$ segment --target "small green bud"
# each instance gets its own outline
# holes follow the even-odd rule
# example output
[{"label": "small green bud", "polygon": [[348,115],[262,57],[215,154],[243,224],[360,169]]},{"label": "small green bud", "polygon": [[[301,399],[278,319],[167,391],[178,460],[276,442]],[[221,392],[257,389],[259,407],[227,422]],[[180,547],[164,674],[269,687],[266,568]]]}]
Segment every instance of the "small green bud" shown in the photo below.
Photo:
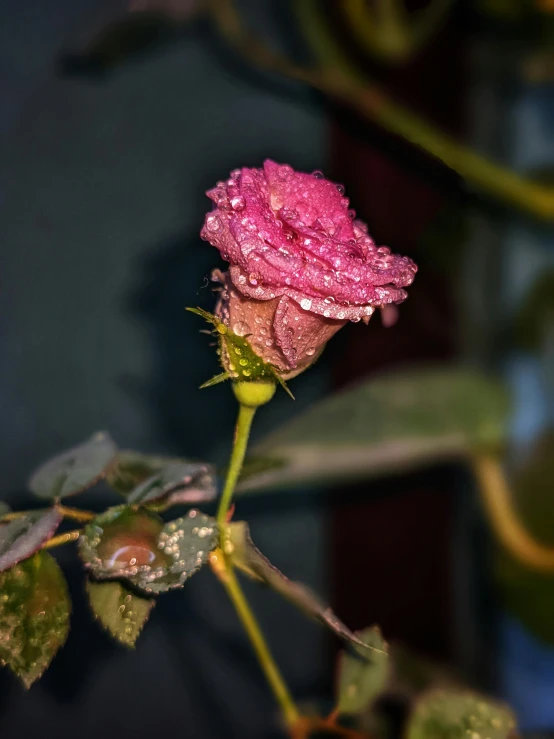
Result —
[{"label": "small green bud", "polygon": [[256,408],[269,402],[275,393],[276,389],[276,383],[271,381],[246,381],[242,382],[233,382],[232,385],[235,396],[240,404],[249,407]]}]

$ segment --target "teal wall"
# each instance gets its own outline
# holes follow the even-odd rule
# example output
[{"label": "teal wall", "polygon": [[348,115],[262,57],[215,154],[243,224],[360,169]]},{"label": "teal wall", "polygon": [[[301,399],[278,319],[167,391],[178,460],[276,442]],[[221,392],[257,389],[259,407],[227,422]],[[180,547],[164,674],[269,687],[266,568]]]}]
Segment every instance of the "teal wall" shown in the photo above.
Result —
[{"label": "teal wall", "polygon": [[[55,77],[53,57],[105,17],[108,4],[91,0],[7,1],[0,9],[0,40],[3,56],[0,175],[0,231],[2,235],[0,318],[0,372],[2,495],[15,503],[28,501],[23,492],[27,472],[42,459],[99,429],[108,428],[122,446],[221,458],[230,441],[235,406],[226,386],[200,392],[195,388],[217,370],[198,318],[184,313],[184,305],[212,303],[206,279],[217,260],[217,253],[198,239],[198,231],[209,202],[202,192],[235,166],[258,165],[267,155],[305,169],[325,169],[325,128],[320,111],[297,89],[290,95],[277,94],[272,86],[244,81],[206,33],[192,32],[189,38],[148,59],[130,64],[99,80],[63,79]],[[42,684],[26,695],[2,672],[0,679],[0,732],[3,737],[95,737],[118,728],[121,736],[151,736],[179,730],[179,737],[272,737],[273,705],[228,603],[207,572],[199,575],[182,591],[159,604],[135,654],[114,647],[89,621],[76,567],[66,550],[61,557],[77,587],[73,634]],[[287,573],[324,591],[323,513],[312,501],[302,495],[242,506],[259,544]],[[313,695],[327,660],[321,632],[269,594],[255,590],[253,598],[285,672],[298,694]],[[283,396],[273,409],[261,413],[258,430],[295,411],[326,389],[325,364],[295,382],[296,404]],[[120,709],[130,716],[116,719]]]}]

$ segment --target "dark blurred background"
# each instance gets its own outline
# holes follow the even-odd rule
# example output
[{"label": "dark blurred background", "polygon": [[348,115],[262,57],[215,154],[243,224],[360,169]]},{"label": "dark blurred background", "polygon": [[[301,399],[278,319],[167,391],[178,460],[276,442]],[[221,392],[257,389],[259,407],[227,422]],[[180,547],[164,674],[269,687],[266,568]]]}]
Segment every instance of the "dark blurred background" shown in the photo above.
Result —
[{"label": "dark blurred background", "polygon": [[[360,377],[417,361],[458,361],[502,374],[513,390],[514,410],[510,436],[522,456],[554,421],[554,369],[552,327],[536,341],[527,340],[554,302],[552,279],[533,304],[537,279],[554,273],[552,223],[539,211],[504,200],[494,188],[476,186],[343,101],[250,65],[228,46],[194,0],[26,0],[4,0],[0,7],[0,77],[2,288],[0,295],[2,497],[17,507],[31,504],[24,485],[29,471],[46,457],[105,427],[123,448],[179,453],[222,462],[228,452],[236,405],[227,386],[196,390],[215,370],[214,354],[185,305],[212,306],[208,277],[220,256],[197,235],[209,204],[203,192],[237,166],[259,166],[267,156],[305,171],[320,170],[341,183],[376,240],[415,258],[421,268],[396,327],[352,325],[342,331],[313,370],[294,381],[295,404],[283,394],[256,419],[256,436],[325,394]],[[317,493],[273,494],[239,503],[260,547],[285,573],[316,588],[352,628],[378,622],[387,636],[462,670],[473,683],[512,702],[525,729],[554,729],[554,636],[531,627],[516,609],[506,609],[490,566],[490,538],[464,469],[446,465],[425,472]],[[209,573],[203,571],[181,591],[161,600],[134,653],[114,645],[91,621],[76,560],[64,548],[59,555],[75,592],[72,635],[46,675],[28,694],[4,671],[0,675],[0,732],[4,738],[182,735],[210,739],[276,737],[276,711],[230,605]],[[402,53],[371,35],[358,37],[341,2],[237,2],[252,33],[301,64],[338,62],[315,31],[322,22],[360,79],[379,86],[408,109],[467,143],[472,150],[540,183],[552,183],[554,103],[551,28],[554,10],[547,2],[447,3],[420,44]],[[247,589],[294,694],[307,703],[330,696],[335,648],[325,634],[272,594]],[[408,24],[415,23],[426,3],[406,3]]]}]

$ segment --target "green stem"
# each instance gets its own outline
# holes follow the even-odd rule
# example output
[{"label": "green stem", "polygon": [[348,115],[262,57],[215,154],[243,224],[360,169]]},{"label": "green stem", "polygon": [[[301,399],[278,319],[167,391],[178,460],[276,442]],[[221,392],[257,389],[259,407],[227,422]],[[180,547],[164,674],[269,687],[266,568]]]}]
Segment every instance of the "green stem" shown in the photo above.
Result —
[{"label": "green stem", "polygon": [[[250,640],[266,678],[281,709],[285,722],[290,726],[296,723],[300,715],[290,693],[267,645],[261,630],[241,588],[231,563],[225,553],[226,524],[233,493],[240,474],[245,456],[252,423],[256,409],[256,405],[247,405],[239,401],[239,412],[235,430],[233,446],[225,484],[217,514],[217,521],[220,531],[220,539],[222,566],[214,569],[225,588],[236,610],[242,624]],[[249,389],[256,391],[255,383],[250,383]],[[270,394],[267,390],[268,399],[274,393],[272,389]]]},{"label": "green stem", "polygon": [[288,726],[292,726],[300,719],[300,714],[269,649],[260,628],[240,585],[232,566],[227,563],[224,572],[220,574],[220,578],[236,610],[242,624],[249,638],[268,683],[280,707],[285,721]]},{"label": "green stem", "polygon": [[232,498],[244,461],[252,423],[256,411],[255,407],[245,405],[241,403],[239,406],[239,412],[235,432],[233,447],[225,484],[220,501],[217,513],[217,523],[221,531],[226,521]]}]

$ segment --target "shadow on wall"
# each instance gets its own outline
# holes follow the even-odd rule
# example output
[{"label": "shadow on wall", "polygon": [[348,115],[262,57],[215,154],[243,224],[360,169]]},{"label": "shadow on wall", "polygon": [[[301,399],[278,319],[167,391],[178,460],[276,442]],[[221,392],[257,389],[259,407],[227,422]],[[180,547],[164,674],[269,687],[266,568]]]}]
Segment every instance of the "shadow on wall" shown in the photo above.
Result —
[{"label": "shadow on wall", "polygon": [[164,244],[149,251],[140,263],[141,282],[127,300],[131,312],[147,325],[152,343],[153,366],[150,379],[144,384],[129,376],[123,380],[127,391],[140,394],[141,400],[151,408],[152,415],[159,427],[156,435],[163,451],[175,454],[213,458],[214,449],[228,438],[235,411],[234,399],[225,385],[200,392],[197,387],[219,371],[215,350],[215,339],[200,332],[211,328],[199,318],[185,311],[185,307],[198,306],[213,312],[216,298],[210,280],[211,271],[222,263],[212,247],[202,248],[198,234],[185,237],[177,236]]}]

